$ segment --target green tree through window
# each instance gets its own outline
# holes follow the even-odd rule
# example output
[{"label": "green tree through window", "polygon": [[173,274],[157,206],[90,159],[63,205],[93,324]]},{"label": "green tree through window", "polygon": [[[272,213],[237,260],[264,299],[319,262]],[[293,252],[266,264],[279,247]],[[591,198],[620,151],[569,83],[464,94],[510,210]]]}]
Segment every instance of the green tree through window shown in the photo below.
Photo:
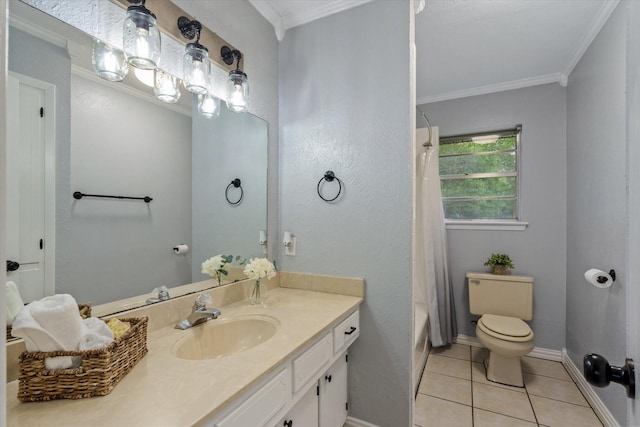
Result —
[{"label": "green tree through window", "polygon": [[485,219],[517,219],[518,161],[519,128],[513,130],[462,136],[444,137],[440,139],[440,175],[445,219],[456,220]]}]

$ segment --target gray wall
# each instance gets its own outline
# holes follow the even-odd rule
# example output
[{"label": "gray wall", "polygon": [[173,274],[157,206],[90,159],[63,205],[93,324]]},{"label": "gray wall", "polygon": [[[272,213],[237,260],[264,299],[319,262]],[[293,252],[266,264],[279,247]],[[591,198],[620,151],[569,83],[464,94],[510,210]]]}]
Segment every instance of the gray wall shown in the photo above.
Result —
[{"label": "gray wall", "polygon": [[[90,301],[96,304],[147,293],[160,285],[172,286],[191,282],[191,254],[176,256],[172,250],[174,244],[184,243],[191,244],[191,117],[170,110],[160,105],[117,90],[117,83],[98,83],[73,74],[71,82],[71,191],[61,191],[64,205],[70,206],[70,217],[59,219],[58,226],[68,238],[67,246],[57,252],[56,291],[70,293],[79,301]],[[101,199],[91,198],[76,200],[70,196],[73,191],[98,194],[153,197],[152,202]]]},{"label": "gray wall", "polygon": [[[281,249],[279,256],[283,270],[331,275],[365,277],[366,281],[365,300],[361,308],[361,335],[350,350],[349,367],[349,415],[382,426],[409,426],[413,393],[411,389],[412,328],[411,309],[411,120],[409,69],[410,13],[408,1],[377,1],[288,30],[280,46],[280,123],[281,229],[291,231],[297,238],[296,257],[286,257]],[[316,194],[317,182],[329,168],[344,182],[344,195],[335,203],[325,203]]]},{"label": "gray wall", "polygon": [[[568,152],[567,173],[568,196],[567,261],[567,352],[577,366],[582,366],[582,355],[591,352],[603,354],[613,363],[624,361],[626,347],[625,326],[626,322],[625,297],[627,260],[626,237],[627,233],[626,152],[626,121],[625,74],[626,60],[627,2],[621,2],[569,77],[567,96],[567,148]],[[626,399],[617,387],[595,390],[619,422],[624,426],[626,419]],[[583,273],[593,267],[607,270],[615,269],[618,277],[612,287],[603,290],[586,284]]]},{"label": "gray wall", "polygon": [[[263,247],[258,244],[260,230],[266,230],[267,194],[267,122],[250,114],[237,114],[227,109],[223,103],[220,117],[214,120],[207,119],[198,114],[194,114],[193,127],[193,180],[193,216],[192,273],[193,281],[211,278],[201,273],[201,265],[204,260],[217,254],[238,255],[244,258],[263,257]],[[234,178],[240,178],[244,194],[242,201],[236,205],[229,204],[225,197],[225,190]],[[232,186],[229,192],[229,198],[233,203],[240,198],[240,190]]]},{"label": "gray wall", "polygon": [[459,333],[475,337],[475,327],[469,322],[477,317],[469,313],[468,297],[465,273],[471,271],[485,271],[484,263],[491,253],[509,253],[516,267],[513,273],[534,276],[534,315],[530,323],[535,335],[534,344],[539,347],[561,350],[565,342],[566,201],[566,143],[565,89],[555,83],[521,89],[430,104],[420,105],[432,124],[439,126],[441,136],[511,128],[522,123],[520,203],[522,221],[530,222],[525,231],[448,230],[449,255]]}]

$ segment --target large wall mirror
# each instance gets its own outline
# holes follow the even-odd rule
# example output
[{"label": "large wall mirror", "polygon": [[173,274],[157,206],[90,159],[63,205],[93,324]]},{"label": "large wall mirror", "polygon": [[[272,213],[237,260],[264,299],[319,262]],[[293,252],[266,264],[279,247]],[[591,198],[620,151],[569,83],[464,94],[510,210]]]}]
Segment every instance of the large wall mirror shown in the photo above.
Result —
[{"label": "large wall mirror", "polygon": [[[18,269],[8,272],[8,280],[16,281],[25,303],[52,293],[70,293],[80,302],[100,304],[146,294],[162,286],[172,287],[209,279],[200,272],[203,260],[218,254],[238,255],[244,258],[265,256],[266,248],[258,242],[267,225],[267,122],[250,114],[230,112],[222,103],[221,115],[214,120],[199,116],[191,94],[183,89],[179,103],[166,104],[153,97],[153,89],[142,85],[131,68],[125,82],[116,83],[100,79],[91,69],[92,37],[17,0],[10,3],[9,62],[9,96],[8,201],[8,259],[21,264]],[[73,192],[114,196],[151,197],[153,201],[88,197],[74,199]],[[186,254],[176,254],[172,248],[182,243],[190,247]],[[230,184],[238,178],[242,188]]]}]

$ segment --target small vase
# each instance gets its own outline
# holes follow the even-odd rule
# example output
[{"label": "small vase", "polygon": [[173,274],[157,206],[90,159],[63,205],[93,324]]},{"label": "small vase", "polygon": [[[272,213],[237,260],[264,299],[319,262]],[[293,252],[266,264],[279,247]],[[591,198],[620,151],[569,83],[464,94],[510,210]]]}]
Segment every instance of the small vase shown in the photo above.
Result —
[{"label": "small vase", "polygon": [[500,275],[507,275],[508,273],[508,271],[507,266],[503,265],[494,265],[493,268],[493,274]]},{"label": "small vase", "polygon": [[221,284],[221,272],[217,271],[216,273],[218,285],[219,287]]},{"label": "small vase", "polygon": [[250,303],[254,305],[258,305],[263,304],[266,300],[268,296],[268,290],[267,286],[258,279],[253,286],[250,287],[248,298]]}]

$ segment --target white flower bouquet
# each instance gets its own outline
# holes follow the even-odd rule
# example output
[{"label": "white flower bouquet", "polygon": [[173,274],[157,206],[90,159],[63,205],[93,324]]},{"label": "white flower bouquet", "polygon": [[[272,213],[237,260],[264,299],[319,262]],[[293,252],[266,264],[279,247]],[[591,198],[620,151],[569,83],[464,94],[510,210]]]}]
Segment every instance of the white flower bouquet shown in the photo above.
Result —
[{"label": "white flower bouquet", "polygon": [[221,275],[228,275],[228,271],[226,269],[227,264],[231,263],[233,259],[233,255],[218,255],[205,260],[202,264],[202,273],[210,275],[212,277],[216,277],[218,281],[218,285],[222,284],[221,283]]},{"label": "white flower bouquet", "polygon": [[252,258],[249,263],[245,265],[244,274],[249,278],[256,281],[254,285],[250,287],[248,298],[251,304],[262,304],[266,300],[268,289],[264,283],[261,283],[261,279],[264,278],[270,279],[274,277],[276,273],[274,265],[270,261],[265,258]]}]

